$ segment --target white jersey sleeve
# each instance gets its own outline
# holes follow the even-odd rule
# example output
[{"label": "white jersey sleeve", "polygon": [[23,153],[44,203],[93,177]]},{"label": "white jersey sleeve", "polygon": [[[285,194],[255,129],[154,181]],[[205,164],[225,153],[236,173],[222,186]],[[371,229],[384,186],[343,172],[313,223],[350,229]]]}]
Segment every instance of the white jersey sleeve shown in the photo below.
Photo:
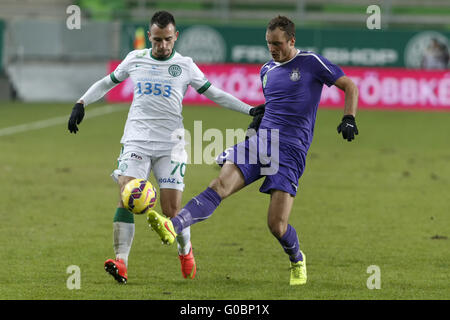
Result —
[{"label": "white jersey sleeve", "polygon": [[189,59],[190,81],[189,85],[190,84],[199,94],[201,94],[207,90],[211,85],[211,84],[208,80],[204,74],[199,68],[193,61],[190,57]]},{"label": "white jersey sleeve", "polygon": [[128,54],[110,75],[111,80],[115,83],[119,83],[123,81],[130,76],[129,72],[130,66],[132,62],[131,60],[136,56],[137,52],[137,50],[135,50],[128,53]]},{"label": "white jersey sleeve", "polygon": [[210,85],[204,93],[205,96],[217,104],[221,106],[238,112],[243,113],[248,115],[252,106],[249,105],[230,94],[214,86]]},{"label": "white jersey sleeve", "polygon": [[79,100],[83,101],[84,107],[85,107],[90,104],[97,101],[103,97],[107,92],[117,85],[117,83],[114,83],[110,77],[111,76],[105,76],[105,77],[93,84],[85,93]]},{"label": "white jersey sleeve", "polygon": [[103,78],[92,85],[79,100],[83,101],[85,107],[90,104],[100,99],[110,90],[116,85],[124,80],[129,77],[129,71],[131,59],[138,53],[135,51],[131,51],[119,65],[110,75]]},{"label": "white jersey sleeve", "polygon": [[211,85],[203,73],[193,61],[190,57],[189,59],[190,63],[191,79],[190,85],[200,94],[203,94],[211,100],[216,103],[226,108],[246,114],[248,114],[250,109],[253,107],[241,101],[230,94],[225,92],[222,90]]}]

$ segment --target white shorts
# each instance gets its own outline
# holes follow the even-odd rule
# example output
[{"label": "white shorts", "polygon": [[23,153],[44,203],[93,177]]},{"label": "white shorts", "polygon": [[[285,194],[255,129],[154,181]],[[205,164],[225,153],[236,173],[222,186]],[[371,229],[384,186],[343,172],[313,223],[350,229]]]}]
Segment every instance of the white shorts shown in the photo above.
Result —
[{"label": "white shorts", "polygon": [[176,189],[182,191],[184,190],[184,177],[186,169],[186,165],[187,157],[184,149],[175,151],[171,150],[165,151],[157,151],[147,152],[133,146],[124,145],[122,148],[118,161],[118,165],[111,175],[117,183],[119,176],[128,176],[141,179],[148,179],[152,170],[160,189]]}]

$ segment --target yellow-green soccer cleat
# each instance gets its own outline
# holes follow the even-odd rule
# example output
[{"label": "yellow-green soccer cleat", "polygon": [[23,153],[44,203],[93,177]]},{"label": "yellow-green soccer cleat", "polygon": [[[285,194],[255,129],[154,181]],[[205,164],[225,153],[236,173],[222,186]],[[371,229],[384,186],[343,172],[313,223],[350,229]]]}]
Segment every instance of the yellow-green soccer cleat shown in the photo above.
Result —
[{"label": "yellow-green soccer cleat", "polygon": [[303,257],[303,261],[299,261],[295,263],[291,261],[290,274],[290,285],[301,285],[306,284],[307,280],[306,261],[306,256],[301,252]]},{"label": "yellow-green soccer cleat", "polygon": [[147,213],[147,220],[149,225],[152,229],[157,232],[163,242],[163,243],[171,245],[174,242],[177,235],[175,231],[172,223],[170,219],[165,217],[153,210],[149,210]]}]

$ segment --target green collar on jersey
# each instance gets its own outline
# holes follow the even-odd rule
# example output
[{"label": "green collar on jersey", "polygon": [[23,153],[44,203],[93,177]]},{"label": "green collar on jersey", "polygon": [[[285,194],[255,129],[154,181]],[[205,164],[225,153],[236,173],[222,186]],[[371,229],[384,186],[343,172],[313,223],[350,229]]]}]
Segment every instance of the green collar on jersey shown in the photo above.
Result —
[{"label": "green collar on jersey", "polygon": [[158,58],[154,56],[153,57],[152,51],[150,48],[149,52],[150,50],[150,54],[151,58],[152,58],[159,61],[165,61],[169,60],[174,56],[175,52],[175,51],[173,48],[171,55],[169,57],[165,58]]}]

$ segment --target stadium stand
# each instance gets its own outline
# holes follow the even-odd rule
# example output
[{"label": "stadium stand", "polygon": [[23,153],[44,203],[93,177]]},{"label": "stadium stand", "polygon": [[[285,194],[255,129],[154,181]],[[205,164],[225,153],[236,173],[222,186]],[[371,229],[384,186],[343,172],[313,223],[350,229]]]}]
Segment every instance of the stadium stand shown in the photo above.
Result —
[{"label": "stadium stand", "polygon": [[65,13],[67,6],[73,3],[73,1],[67,0],[0,0],[0,19],[6,20],[27,18],[26,19],[34,18],[45,19],[60,19],[62,13]]},{"label": "stadium stand", "polygon": [[[264,22],[276,13],[294,17],[299,24],[326,24],[341,24],[350,25],[359,24],[367,19],[366,8],[371,5],[378,3],[381,8],[384,26],[395,25],[417,25],[450,26],[450,0],[387,0],[381,1],[363,0],[235,0],[126,0],[126,9],[121,13],[131,19],[138,20],[148,19],[148,10],[155,10],[164,8],[169,10],[180,20],[201,20],[211,23],[241,23]],[[116,16],[121,16],[118,12]]]},{"label": "stadium stand", "polygon": [[138,20],[142,21],[148,19],[149,12],[165,8],[171,11],[180,20],[201,20],[211,23],[242,23],[263,22],[277,13],[297,18],[298,23],[319,25],[328,24],[342,24],[349,25],[364,22],[367,17],[365,10],[369,5],[379,4],[382,10],[383,20],[386,25],[429,25],[445,27],[450,27],[450,0],[386,0],[382,1],[364,0],[220,0],[81,0],[74,1],[66,0],[1,0],[0,5],[0,19],[35,18],[60,18],[69,4],[75,4],[81,6],[84,16],[89,18],[105,20],[123,19]]}]

